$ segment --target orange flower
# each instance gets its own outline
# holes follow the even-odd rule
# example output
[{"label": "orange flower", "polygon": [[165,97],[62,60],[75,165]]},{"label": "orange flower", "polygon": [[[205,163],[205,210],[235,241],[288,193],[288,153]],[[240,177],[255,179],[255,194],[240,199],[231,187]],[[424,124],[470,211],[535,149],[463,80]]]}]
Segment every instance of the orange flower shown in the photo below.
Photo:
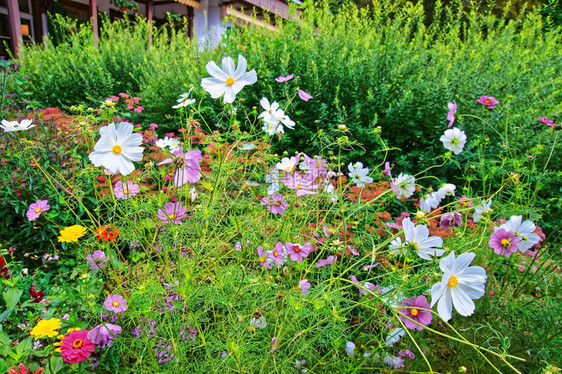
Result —
[{"label": "orange flower", "polygon": [[97,240],[104,239],[102,240],[106,242],[109,241],[115,241],[119,233],[119,229],[115,227],[112,228],[110,225],[103,225],[93,233],[97,236]]}]

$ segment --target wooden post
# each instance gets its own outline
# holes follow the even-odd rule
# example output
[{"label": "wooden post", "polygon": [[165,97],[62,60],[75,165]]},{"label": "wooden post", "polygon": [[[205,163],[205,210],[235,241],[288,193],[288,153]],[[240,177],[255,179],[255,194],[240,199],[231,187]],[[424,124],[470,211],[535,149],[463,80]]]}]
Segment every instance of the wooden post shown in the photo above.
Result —
[{"label": "wooden post", "polygon": [[153,0],[147,0],[146,5],[146,14],[148,22],[149,31],[148,40],[148,46],[151,47],[152,45],[152,40],[153,34],[152,36],[153,6]]},{"label": "wooden post", "polygon": [[21,29],[21,22],[19,8],[18,0],[7,0],[7,6],[9,18],[10,26],[10,33],[12,44],[12,50],[15,58],[19,58],[19,55],[22,47],[23,41]]},{"label": "wooden post", "polygon": [[89,0],[90,9],[90,13],[92,20],[92,28],[94,40],[94,44],[97,48],[98,46],[98,19],[97,4],[97,0]]},{"label": "wooden post", "polygon": [[34,36],[33,34],[34,39],[37,43],[41,43],[43,39],[43,19],[41,11],[42,11],[41,4],[41,0],[32,0],[32,10],[33,22]]}]

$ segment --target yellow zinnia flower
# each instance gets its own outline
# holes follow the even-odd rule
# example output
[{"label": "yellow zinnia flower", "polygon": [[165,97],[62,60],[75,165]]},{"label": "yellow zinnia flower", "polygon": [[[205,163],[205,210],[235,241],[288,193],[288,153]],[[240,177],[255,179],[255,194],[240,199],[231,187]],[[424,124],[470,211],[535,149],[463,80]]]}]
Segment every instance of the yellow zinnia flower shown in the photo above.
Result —
[{"label": "yellow zinnia flower", "polygon": [[37,325],[33,328],[30,334],[35,337],[35,340],[46,336],[49,337],[53,337],[58,335],[58,331],[61,327],[61,323],[60,319],[52,318],[48,320],[43,320],[39,321]]},{"label": "yellow zinnia flower", "polygon": [[61,236],[58,237],[58,241],[61,242],[77,242],[79,238],[83,236],[85,234],[86,228],[82,226],[78,225],[72,225],[74,226],[67,227],[60,232]]}]

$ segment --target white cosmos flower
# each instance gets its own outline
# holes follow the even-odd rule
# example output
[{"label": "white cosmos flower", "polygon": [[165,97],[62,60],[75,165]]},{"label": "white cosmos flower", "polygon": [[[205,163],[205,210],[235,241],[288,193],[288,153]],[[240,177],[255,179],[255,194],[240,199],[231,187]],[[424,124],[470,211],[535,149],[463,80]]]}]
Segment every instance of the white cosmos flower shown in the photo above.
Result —
[{"label": "white cosmos flower", "polygon": [[266,184],[267,182],[269,184],[268,189],[268,195],[271,195],[276,193],[279,192],[280,188],[279,177],[279,170],[275,168],[270,168],[269,173],[269,174],[265,176]]},{"label": "white cosmos flower", "polygon": [[442,238],[435,236],[429,236],[429,231],[426,225],[421,225],[415,226],[409,217],[403,219],[402,224],[405,237],[405,245],[407,245],[414,249],[421,258],[428,260],[432,260],[431,256],[440,256],[445,252],[443,249],[439,249],[443,244]]},{"label": "white cosmos flower", "polygon": [[403,245],[406,244],[402,242],[402,238],[401,237],[397,237],[390,243],[389,247],[392,251],[391,250],[390,254],[395,255],[405,256],[407,253],[407,249],[408,249],[407,245]]},{"label": "white cosmos flower", "polygon": [[438,192],[434,192],[424,195],[420,200],[420,208],[423,212],[427,213],[431,212],[431,210],[438,207],[441,201]]},{"label": "white cosmos flower", "polygon": [[270,104],[267,98],[263,97],[260,101],[260,104],[264,110],[258,117],[263,119],[265,125],[261,128],[265,131],[270,135],[277,133],[284,133],[283,127],[279,125],[282,123],[286,128],[294,129],[295,123],[285,114],[283,110],[279,108],[279,105],[276,101]]},{"label": "white cosmos flower", "polygon": [[214,61],[207,62],[206,70],[213,77],[203,78],[201,84],[204,90],[210,93],[212,98],[218,98],[224,95],[223,103],[232,103],[237,95],[244,86],[256,83],[257,79],[257,75],[254,69],[246,73],[247,65],[247,60],[241,55],[238,56],[238,66],[235,68],[234,60],[230,57],[226,57],[222,59],[222,69],[218,67]]},{"label": "white cosmos flower", "polygon": [[440,139],[443,143],[444,147],[448,149],[454,153],[457,154],[461,153],[466,143],[467,139],[465,132],[456,127],[452,128],[454,129],[449,129],[445,131],[444,135],[442,135]]},{"label": "white cosmos flower", "polygon": [[489,201],[475,207],[475,211],[473,215],[473,221],[475,222],[479,222],[483,214],[490,214],[492,211],[491,207],[492,201],[493,200],[489,200]]},{"label": "white cosmos flower", "polygon": [[390,347],[399,340],[405,335],[405,331],[401,328],[396,328],[392,330],[391,330],[388,335],[386,339],[385,344]]},{"label": "white cosmos flower", "polygon": [[135,168],[132,161],[140,161],[142,158],[143,149],[140,145],[142,142],[142,135],[138,133],[133,133],[133,125],[126,122],[120,122],[117,129],[114,122],[99,129],[100,138],[94,147],[94,151],[90,153],[89,158],[96,167],[102,166],[108,169],[113,173],[119,172],[123,175],[127,175],[134,171]]},{"label": "white cosmos flower", "polygon": [[441,281],[433,286],[431,290],[432,299],[431,308],[438,300],[438,312],[443,321],[451,320],[453,304],[459,314],[466,316],[472,315],[475,309],[474,299],[478,299],[484,295],[485,291],[485,284],[487,277],[486,272],[483,268],[476,266],[469,266],[475,257],[475,253],[464,253],[456,258],[453,250],[450,255],[440,260],[440,267],[444,274]]},{"label": "white cosmos flower", "polygon": [[165,138],[161,139],[159,139],[154,143],[157,147],[161,148],[165,148],[169,145],[169,141],[170,139],[167,135]]},{"label": "white cosmos flower", "polygon": [[183,107],[194,104],[197,101],[194,99],[188,99],[189,94],[190,94],[193,89],[193,87],[191,87],[187,93],[185,93],[181,94],[179,99],[177,100],[177,104],[171,107],[174,109],[177,109]]},{"label": "white cosmos flower", "polygon": [[274,124],[264,122],[264,124],[261,129],[267,133],[271,136],[277,133],[284,133],[284,129],[282,125],[280,123]]},{"label": "white cosmos flower", "polygon": [[448,196],[454,196],[455,194],[456,186],[453,184],[447,183],[438,189],[437,193],[440,199],[443,199]]},{"label": "white cosmos flower", "polygon": [[540,241],[540,238],[537,234],[533,233],[536,228],[535,224],[529,220],[522,222],[522,216],[512,216],[509,221],[506,222],[499,227],[495,227],[494,230],[498,230],[500,228],[513,232],[520,240],[517,244],[518,249],[523,253],[532,247]]},{"label": "white cosmos flower", "polygon": [[415,191],[415,177],[411,175],[400,173],[400,175],[391,182],[391,186],[394,192],[400,200],[402,196],[407,198],[413,195]]},{"label": "white cosmos flower", "polygon": [[11,132],[16,131],[27,130],[35,126],[36,125],[32,125],[32,120],[26,119],[25,119],[20,122],[16,121],[12,121],[2,120],[1,123],[0,127],[6,132]]},{"label": "white cosmos flower", "polygon": [[362,162],[357,162],[354,164],[349,163],[348,168],[350,172],[349,175],[355,185],[360,188],[364,187],[365,184],[373,182],[373,178],[368,176],[369,168],[363,166]]},{"label": "white cosmos flower", "polygon": [[171,151],[173,151],[178,148],[180,147],[180,141],[174,138],[170,138],[168,143],[168,147],[169,147]]},{"label": "white cosmos flower", "polygon": [[265,318],[266,317],[260,316],[257,318],[252,318],[250,322],[250,326],[254,326],[257,328],[263,329],[267,327],[267,322]]},{"label": "white cosmos flower", "polygon": [[288,172],[294,171],[293,170],[296,164],[296,157],[294,156],[290,158],[290,159],[286,157],[281,160],[281,162],[277,163],[276,166],[278,170]]},{"label": "white cosmos flower", "polygon": [[190,194],[190,198],[191,202],[194,202],[196,198],[197,200],[198,195],[197,190],[196,191],[195,187],[192,187],[189,192]]}]

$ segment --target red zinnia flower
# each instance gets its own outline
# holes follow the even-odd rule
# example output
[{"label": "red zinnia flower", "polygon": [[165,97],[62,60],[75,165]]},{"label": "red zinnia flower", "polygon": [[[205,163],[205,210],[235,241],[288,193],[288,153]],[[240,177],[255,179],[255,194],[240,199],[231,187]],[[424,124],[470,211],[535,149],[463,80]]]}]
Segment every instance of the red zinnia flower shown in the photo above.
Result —
[{"label": "red zinnia flower", "polygon": [[66,362],[71,363],[77,363],[85,360],[91,356],[91,352],[95,351],[95,345],[91,341],[87,339],[87,335],[90,330],[82,330],[78,331],[74,331],[69,335],[62,341],[61,352],[62,357]]},{"label": "red zinnia flower", "polygon": [[5,279],[9,279],[8,267],[7,269],[6,264],[6,263],[5,259],[1,256],[0,257],[0,277],[4,277]]}]

